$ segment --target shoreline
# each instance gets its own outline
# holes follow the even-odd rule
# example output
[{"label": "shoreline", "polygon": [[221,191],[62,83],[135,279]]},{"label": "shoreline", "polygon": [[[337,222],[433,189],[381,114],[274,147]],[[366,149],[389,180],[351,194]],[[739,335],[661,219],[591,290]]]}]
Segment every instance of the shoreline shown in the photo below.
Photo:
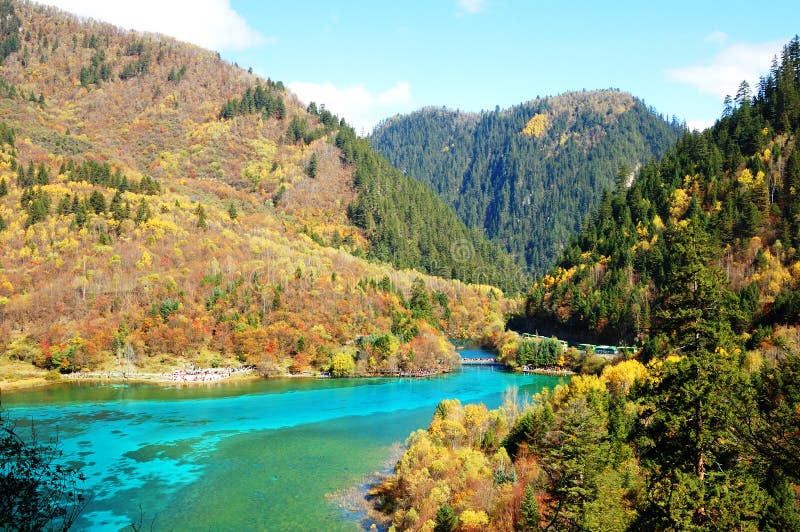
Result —
[{"label": "shoreline", "polygon": [[238,382],[265,378],[252,370],[246,371],[239,370],[218,378],[183,380],[172,377],[180,370],[176,369],[171,373],[143,373],[139,372],[125,373],[117,371],[101,372],[78,372],[60,375],[58,379],[49,378],[44,374],[40,376],[34,376],[12,381],[0,380],[0,393],[12,393],[62,384],[70,384],[83,382],[115,384],[128,383],[147,383],[159,385],[176,385],[214,384],[224,382]]},{"label": "shoreline", "polygon": [[[261,379],[334,379],[330,374],[305,372],[297,374],[284,373],[265,375],[258,373],[253,369],[243,370],[238,369],[227,375],[208,378],[178,379],[173,377],[182,370],[175,369],[172,373],[153,373],[91,372],[85,373],[79,372],[61,375],[58,379],[48,378],[45,374],[12,381],[0,380],[0,393],[12,393],[67,383],[89,382],[102,384],[145,383],[160,385],[204,385],[231,382],[253,381]],[[352,375],[344,378],[417,379],[436,377],[452,373],[453,369],[434,371],[418,371],[383,374]],[[554,376],[571,376],[576,374],[570,370],[537,368],[530,370],[521,370],[521,373]],[[204,371],[209,371],[204,375],[211,376],[218,375],[217,368],[207,368],[194,371],[201,376]],[[514,371],[510,368],[502,367],[506,371]]]},{"label": "shoreline", "polygon": [[553,376],[573,376],[577,374],[573,371],[568,369],[553,369],[537,368],[535,369],[523,369],[520,371],[524,374],[531,374]]},{"label": "shoreline", "polygon": [[[293,373],[286,371],[278,373],[259,373],[254,366],[244,373],[242,367],[214,368],[200,368],[196,370],[188,370],[179,367],[169,368],[162,372],[154,373],[133,371],[129,373],[117,370],[78,372],[63,374],[58,373],[54,370],[48,371],[29,366],[24,369],[24,376],[9,379],[10,375],[0,375],[0,394],[29,390],[67,383],[86,382],[115,384],[124,383],[147,383],[160,385],[179,384],[207,384],[233,380],[238,381],[246,380],[283,378],[290,379],[324,379],[335,378],[326,371]],[[344,378],[379,378],[383,379],[424,378],[443,376],[458,369],[447,367],[433,370],[388,371],[348,376]],[[475,343],[466,341],[459,344],[459,349],[490,349]],[[207,378],[174,378],[187,373],[202,374]],[[224,377],[215,375],[226,370],[230,373]],[[502,370],[513,371],[510,367],[504,366]]]},{"label": "shoreline", "polygon": [[[45,374],[12,381],[0,380],[0,393],[14,393],[61,384],[69,384],[85,382],[107,384],[141,383],[159,385],[202,385],[259,380],[260,379],[334,379],[330,374],[305,372],[294,374],[290,373],[264,374],[259,373],[254,369],[234,371],[227,375],[204,379],[178,379],[173,377],[181,371],[176,368],[170,373],[142,373],[138,372],[126,373],[117,371],[101,372],[78,372],[60,375],[58,379],[48,378]],[[435,377],[452,373],[452,368],[447,370],[402,372],[398,374],[371,374],[342,377],[359,379],[366,378],[399,379],[411,378],[416,379]],[[218,368],[203,368],[194,372],[201,376],[205,370],[207,376],[219,374],[214,372]]]},{"label": "shoreline", "polygon": [[0,380],[0,394],[21,391],[46,387],[62,382],[62,379],[54,380],[48,379],[44,376],[33,376],[11,381]]},{"label": "shoreline", "polygon": [[171,374],[165,373],[135,373],[120,375],[116,372],[105,373],[101,372],[81,373],[76,373],[63,375],[61,379],[52,382],[52,384],[77,382],[130,383],[175,384],[209,384],[223,382],[234,381],[253,380],[263,378],[262,375],[249,371],[246,372],[242,371],[232,375],[210,379],[198,379],[186,380],[171,378]]}]

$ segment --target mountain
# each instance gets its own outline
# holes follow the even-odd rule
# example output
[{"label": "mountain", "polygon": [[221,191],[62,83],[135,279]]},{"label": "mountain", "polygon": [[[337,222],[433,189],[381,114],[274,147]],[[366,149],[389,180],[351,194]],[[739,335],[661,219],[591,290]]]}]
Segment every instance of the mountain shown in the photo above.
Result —
[{"label": "mountain", "polygon": [[405,173],[431,186],[452,206],[467,225],[481,231],[513,255],[519,263],[535,274],[542,274],[550,268],[570,237],[578,232],[586,215],[595,209],[604,189],[614,189],[618,174],[627,180],[644,163],[661,157],[677,140],[681,128],[675,123],[669,124],[641,101],[626,93],[610,90],[566,93],[556,97],[540,98],[506,109],[492,112],[470,113],[434,108],[426,108],[408,115],[392,117],[379,124],[371,136],[372,145]]},{"label": "mountain", "polygon": [[[574,330],[587,327],[600,336],[647,339],[642,349],[624,353],[613,362],[576,349],[553,353],[558,365],[571,365],[583,374],[526,400],[511,392],[497,410],[447,399],[438,404],[428,429],[412,433],[393,473],[371,493],[386,523],[398,529],[537,530],[800,530],[800,432],[798,426],[800,407],[800,295],[799,291],[800,197],[800,38],[793,38],[752,96],[744,83],[720,120],[706,132],[688,133],[660,162],[645,165],[629,189],[623,186],[606,196],[580,235],[573,239],[554,270],[534,285],[527,304],[537,326],[543,317]],[[547,341],[528,339],[509,331],[500,355],[532,358],[540,355]]]},{"label": "mountain", "polygon": [[686,226],[695,228],[698,247],[702,244],[735,292],[740,312],[736,329],[753,334],[749,345],[756,347],[770,336],[773,326],[797,324],[800,319],[800,256],[800,156],[797,145],[800,122],[800,95],[798,89],[799,44],[794,39],[752,93],[750,87],[744,82],[733,99],[727,99],[724,114],[713,127],[701,133],[687,133],[660,162],[645,165],[629,188],[620,188],[602,198],[600,205],[579,236],[572,239],[558,260],[558,266],[532,286],[527,299],[527,315],[540,330],[575,332],[615,343],[647,340],[663,308],[669,303],[662,292],[681,261],[672,247]]},{"label": "mountain", "polygon": [[[435,193],[396,171],[340,118],[301,103],[279,82],[263,79],[221,60],[218,54],[160,35],[136,33],[27,2],[0,1],[0,332],[0,353],[12,372],[35,366],[67,372],[83,369],[120,369],[130,362],[155,371],[191,362],[205,366],[245,362],[269,371],[325,370],[340,350],[362,372],[420,367],[439,368],[452,363],[454,354],[445,337],[482,335],[482,327],[495,327],[510,304],[489,282],[512,289],[526,280],[504,253],[464,226]],[[480,287],[433,277],[428,273],[483,283]]]}]

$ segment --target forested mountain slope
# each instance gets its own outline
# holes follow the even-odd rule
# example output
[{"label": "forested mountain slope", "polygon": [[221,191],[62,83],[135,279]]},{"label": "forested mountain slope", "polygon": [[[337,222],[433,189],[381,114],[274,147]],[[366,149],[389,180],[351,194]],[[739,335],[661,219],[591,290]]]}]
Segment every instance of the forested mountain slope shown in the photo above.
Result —
[{"label": "forested mountain slope", "polygon": [[[533,286],[528,298],[528,315],[537,323],[588,331],[602,339],[615,342],[620,338],[629,342],[647,338],[659,309],[667,303],[661,292],[681,261],[672,255],[671,244],[686,226],[694,228],[717,266],[721,268],[735,293],[741,313],[737,326],[739,330],[798,323],[800,267],[800,156],[797,145],[800,109],[797,42],[793,40],[751,96],[751,89],[744,83],[713,127],[701,133],[687,133],[661,162],[645,165],[630,188],[621,187],[602,198],[600,206],[579,236],[573,239],[562,254],[557,267]],[[752,342],[757,345],[763,336],[758,332]]]},{"label": "forested mountain slope", "polygon": [[[22,157],[41,158],[47,153],[97,155],[99,159],[115,161],[155,178],[217,180],[251,192],[299,227],[306,226],[317,240],[336,245],[345,239],[348,249],[404,267],[415,267],[428,272],[471,281],[480,277],[508,289],[520,289],[520,273],[502,265],[510,264],[501,252],[465,226],[427,189],[415,186],[384,163],[372,165],[375,154],[357,141],[341,119],[311,106],[307,109],[278,82],[261,80],[244,70],[221,61],[218,54],[157,35],[141,35],[93,21],[82,21],[33,4],[6,2],[6,6],[17,6],[19,25],[7,24],[3,79],[15,88],[15,98],[5,99],[7,121],[29,126],[32,147],[20,146]],[[378,236],[372,228],[362,231],[347,218],[347,206],[357,198],[370,205],[376,219],[398,222]],[[468,260],[451,258],[450,245],[463,241],[472,252]],[[358,169],[371,186],[353,186],[353,172]],[[310,180],[308,171],[314,153],[320,171]],[[14,105],[17,100],[40,100],[40,106]],[[437,262],[421,260],[433,246]],[[369,201],[381,193],[394,201]],[[420,209],[425,207],[426,223],[420,223]],[[401,186],[404,194],[387,192]]]},{"label": "forested mountain slope", "polygon": [[619,174],[624,181],[643,163],[659,158],[677,140],[680,129],[676,123],[669,124],[639,100],[626,93],[606,90],[568,93],[555,97],[539,98],[508,109],[479,113],[465,113],[444,109],[426,108],[408,115],[393,117],[380,124],[371,136],[372,145],[405,173],[431,186],[453,207],[468,226],[479,229],[506,249],[524,266],[536,274],[542,274],[553,265],[556,257],[571,236],[577,233],[586,215],[594,211],[603,189],[612,189]]},{"label": "forested mountain slope", "polygon": [[[800,125],[800,40],[795,36],[752,96],[745,84],[715,126],[704,133],[687,134],[662,162],[647,165],[629,190],[622,186],[603,200],[596,214],[559,260],[562,264],[534,286],[527,304],[536,324],[542,316],[573,327],[588,326],[598,334],[620,334],[648,339],[643,349],[614,360],[579,365],[583,374],[526,400],[511,392],[502,406],[490,412],[482,405],[462,405],[456,400],[439,403],[428,429],[413,433],[394,473],[374,493],[380,511],[399,529],[410,530],[708,530],[800,530],[800,372],[799,219],[800,163],[797,142]],[[592,359],[592,354],[569,350],[562,358]],[[511,355],[523,346],[509,343],[505,349]]]},{"label": "forested mountain slope", "polygon": [[[490,320],[496,327],[507,303],[496,289],[449,281],[364,260],[373,257],[408,268],[508,287],[522,282],[519,270],[496,268],[508,257],[464,226],[433,192],[396,172],[339,118],[301,103],[279,82],[264,80],[223,61],[215,53],[159,35],[130,32],[31,3],[0,1],[0,137],[0,351],[4,359],[69,371],[135,363],[151,367],[172,367],[189,360],[205,365],[244,360],[270,371],[326,369],[335,353],[343,350],[363,372],[406,367],[441,367],[454,361],[446,335],[473,335]],[[468,252],[451,254],[454,242]]]}]

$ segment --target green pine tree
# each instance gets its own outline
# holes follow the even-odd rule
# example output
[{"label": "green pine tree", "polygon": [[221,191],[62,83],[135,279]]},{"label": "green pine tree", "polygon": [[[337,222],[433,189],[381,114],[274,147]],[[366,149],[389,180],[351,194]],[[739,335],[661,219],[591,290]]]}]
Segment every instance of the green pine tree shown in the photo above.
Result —
[{"label": "green pine tree", "polygon": [[533,532],[538,530],[540,518],[538,503],[533,489],[529,483],[525,489],[524,496],[520,508],[520,518],[515,529],[522,532]]},{"label": "green pine tree", "polygon": [[445,503],[437,510],[435,521],[434,532],[451,532],[455,531],[458,523],[458,519],[452,508],[449,504]]},{"label": "green pine tree", "polygon": [[76,227],[81,228],[85,226],[88,219],[86,204],[84,201],[78,201],[76,205],[74,212],[74,223]]},{"label": "green pine tree", "polygon": [[111,213],[115,220],[120,221],[125,218],[124,213],[124,207],[122,201],[122,197],[121,192],[117,190],[111,200],[109,206],[109,212]]},{"label": "green pine tree", "polygon": [[135,219],[136,226],[149,220],[152,215],[147,202],[144,198],[142,198],[137,208]]},{"label": "green pine tree", "polygon": [[100,191],[94,190],[91,194],[89,200],[89,204],[92,210],[96,214],[100,214],[106,211],[107,207],[105,197]]},{"label": "green pine tree", "polygon": [[309,160],[308,165],[306,169],[306,173],[309,177],[314,178],[317,176],[318,164],[318,160],[316,152],[313,152]]},{"label": "green pine tree", "polygon": [[765,469],[779,471],[769,475],[770,479],[784,476],[794,484],[800,484],[800,432],[798,432],[798,412],[800,412],[800,354],[788,352],[781,355],[776,364],[765,364],[763,369],[753,377],[753,389],[748,401],[742,403],[738,415],[740,422],[735,425],[737,435],[744,440],[753,453],[763,461]]},{"label": "green pine tree", "polygon": [[412,311],[414,318],[431,319],[432,305],[430,295],[427,289],[424,281],[420,278],[416,278],[412,285],[411,294],[409,302],[409,309]]},{"label": "green pine tree", "polygon": [[740,456],[741,451],[731,429],[736,423],[735,394],[746,387],[736,354],[739,348],[732,326],[737,320],[736,299],[728,287],[727,277],[713,262],[715,249],[709,236],[695,219],[687,224],[673,226],[665,235],[669,259],[669,270],[661,295],[661,307],[656,314],[655,333],[664,339],[676,359],[664,362],[664,370],[652,392],[652,403],[644,416],[649,420],[645,438],[640,442],[646,467],[652,472],[649,482],[649,499],[635,527],[682,529],[714,526],[726,529],[755,526],[766,497]]},{"label": "green pine tree", "polygon": [[198,205],[197,209],[194,211],[197,216],[197,220],[196,224],[198,228],[205,230],[208,226],[207,224],[205,211],[202,205]]}]

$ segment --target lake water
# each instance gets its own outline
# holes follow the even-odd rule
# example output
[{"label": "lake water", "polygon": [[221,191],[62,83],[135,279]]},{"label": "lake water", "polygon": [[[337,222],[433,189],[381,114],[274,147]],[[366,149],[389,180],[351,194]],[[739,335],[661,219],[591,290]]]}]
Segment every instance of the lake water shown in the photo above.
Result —
[{"label": "lake water", "polygon": [[[140,507],[145,529],[286,530],[357,530],[357,517],[332,500],[336,495],[363,483],[373,472],[384,469],[410,431],[427,426],[440,399],[457,397],[464,403],[482,402],[492,409],[501,403],[505,390],[516,386],[522,396],[562,382],[558,378],[533,375],[514,375],[490,368],[472,366],[453,374],[423,379],[282,379],[179,387],[142,384],[65,384],[38,390],[3,395],[3,406],[14,419],[33,419],[39,436],[45,440],[56,434],[64,453],[80,464],[93,499],[76,528],[96,530],[117,530],[140,520]],[[464,350],[464,356],[491,356],[488,352]]]}]

